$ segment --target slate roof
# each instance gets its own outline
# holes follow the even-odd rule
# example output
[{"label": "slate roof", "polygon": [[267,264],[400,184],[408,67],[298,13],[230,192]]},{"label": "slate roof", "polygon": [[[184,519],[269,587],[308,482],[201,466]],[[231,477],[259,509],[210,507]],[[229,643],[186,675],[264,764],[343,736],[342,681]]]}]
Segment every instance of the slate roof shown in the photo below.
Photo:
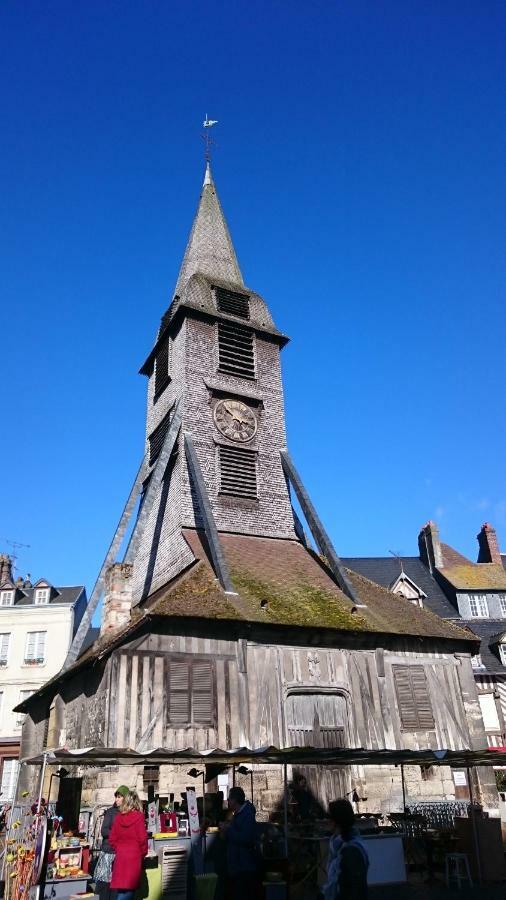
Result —
[{"label": "slate roof", "polygon": [[[50,586],[50,598],[48,604],[41,604],[41,607],[64,604],[69,606],[74,604],[85,590],[84,586],[80,585],[78,586],[66,586],[58,587]],[[16,590],[13,607],[24,606],[35,605],[35,592],[37,585],[30,588],[25,587],[21,588],[14,585],[12,588]]]},{"label": "slate roof", "polygon": [[[451,619],[457,617],[457,612],[455,608],[447,598],[441,588],[428,569],[418,557],[402,557],[403,570],[406,574],[426,595],[425,606],[438,616]],[[396,557],[365,557],[345,558],[341,559],[347,567],[376,583],[388,588],[393,584],[400,574],[400,566]]]},{"label": "slate roof", "polygon": [[479,637],[481,642],[480,649],[480,654],[484,669],[476,668],[474,671],[476,675],[483,674],[499,674],[506,675],[506,668],[502,663],[498,654],[498,651],[493,648],[494,641],[505,629],[506,623],[505,619],[496,620],[498,619],[479,618],[481,619],[459,620],[459,622],[468,627]]}]

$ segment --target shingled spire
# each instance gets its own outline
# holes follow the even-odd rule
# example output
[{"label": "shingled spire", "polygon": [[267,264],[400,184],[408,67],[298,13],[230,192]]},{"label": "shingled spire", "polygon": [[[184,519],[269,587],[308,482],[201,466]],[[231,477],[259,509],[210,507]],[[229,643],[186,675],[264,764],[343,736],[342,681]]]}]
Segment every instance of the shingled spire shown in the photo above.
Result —
[{"label": "shingled spire", "polygon": [[244,283],[232,242],[213,180],[209,163],[207,163],[204,182],[198,209],[192,227],[176,286],[176,294],[180,294],[188,280],[196,272],[243,287]]}]

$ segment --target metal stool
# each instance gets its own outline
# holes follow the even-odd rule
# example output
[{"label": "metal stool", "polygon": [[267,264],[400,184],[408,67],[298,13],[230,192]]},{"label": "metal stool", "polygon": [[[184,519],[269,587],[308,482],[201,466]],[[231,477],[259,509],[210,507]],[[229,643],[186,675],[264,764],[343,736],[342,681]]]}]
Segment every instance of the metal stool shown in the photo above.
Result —
[{"label": "metal stool", "polygon": [[468,858],[465,853],[452,853],[445,856],[445,876],[446,884],[449,888],[451,880],[456,880],[459,890],[464,883],[472,886],[472,881],[470,871]]}]

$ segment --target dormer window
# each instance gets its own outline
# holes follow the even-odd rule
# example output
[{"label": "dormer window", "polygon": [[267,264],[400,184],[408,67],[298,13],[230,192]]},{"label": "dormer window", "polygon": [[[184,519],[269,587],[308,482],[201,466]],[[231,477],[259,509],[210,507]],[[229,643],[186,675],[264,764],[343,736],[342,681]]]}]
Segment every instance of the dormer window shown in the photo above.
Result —
[{"label": "dormer window", "polygon": [[473,669],[477,669],[484,668],[484,665],[482,661],[481,654],[478,654],[471,656],[471,661],[472,667]]},{"label": "dormer window", "polygon": [[506,617],[506,595],[502,594],[499,597],[500,607],[502,617]]},{"label": "dormer window", "polygon": [[45,605],[49,603],[50,595],[50,589],[47,587],[35,589],[34,599],[35,605]]},{"label": "dormer window", "polygon": [[4,590],[0,592],[0,606],[4,607],[8,607],[13,605],[14,601],[14,594],[15,594],[14,590]]},{"label": "dormer window", "polygon": [[489,617],[489,612],[487,599],[485,594],[476,594],[470,597],[470,609],[471,617]]},{"label": "dormer window", "polygon": [[506,666],[506,644],[499,644],[499,652],[501,663]]}]

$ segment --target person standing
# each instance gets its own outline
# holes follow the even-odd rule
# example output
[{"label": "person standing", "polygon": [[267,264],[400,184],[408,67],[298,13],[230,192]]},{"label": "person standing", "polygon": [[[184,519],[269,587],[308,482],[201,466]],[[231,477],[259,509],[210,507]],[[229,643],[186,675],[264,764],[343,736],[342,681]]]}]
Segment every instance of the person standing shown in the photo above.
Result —
[{"label": "person standing", "polygon": [[118,815],[115,817],[109,837],[109,842],[115,854],[112,870],[112,875],[110,887],[117,891],[117,900],[132,900],[134,892],[140,883],[142,871],[142,862],[148,851],[148,838],[142,806],[137,793],[133,791],[129,791],[122,804]]},{"label": "person standing", "polygon": [[112,875],[112,867],[114,859],[114,852],[112,847],[109,842],[109,838],[113,823],[125,799],[129,793],[129,788],[124,785],[120,785],[116,790],[114,796],[114,804],[109,808],[105,812],[102,823],[101,832],[102,840],[101,851],[98,857],[94,872],[96,890],[101,900],[109,900],[110,896],[110,883]]},{"label": "person standing", "polygon": [[257,870],[256,841],[257,837],[256,812],[254,805],[245,798],[245,793],[241,787],[235,786],[230,789],[228,797],[228,806],[233,814],[232,819],[220,825],[220,831],[226,842],[227,848],[227,872],[233,888],[234,900],[254,900],[257,877]]},{"label": "person standing", "polygon": [[359,839],[357,830],[354,826],[355,815],[351,803],[345,799],[339,799],[329,804],[329,816],[334,825],[334,833],[330,840],[327,863],[327,881],[323,888],[324,900],[367,900],[368,893],[367,882],[367,873],[369,865],[369,860],[364,843]]}]

